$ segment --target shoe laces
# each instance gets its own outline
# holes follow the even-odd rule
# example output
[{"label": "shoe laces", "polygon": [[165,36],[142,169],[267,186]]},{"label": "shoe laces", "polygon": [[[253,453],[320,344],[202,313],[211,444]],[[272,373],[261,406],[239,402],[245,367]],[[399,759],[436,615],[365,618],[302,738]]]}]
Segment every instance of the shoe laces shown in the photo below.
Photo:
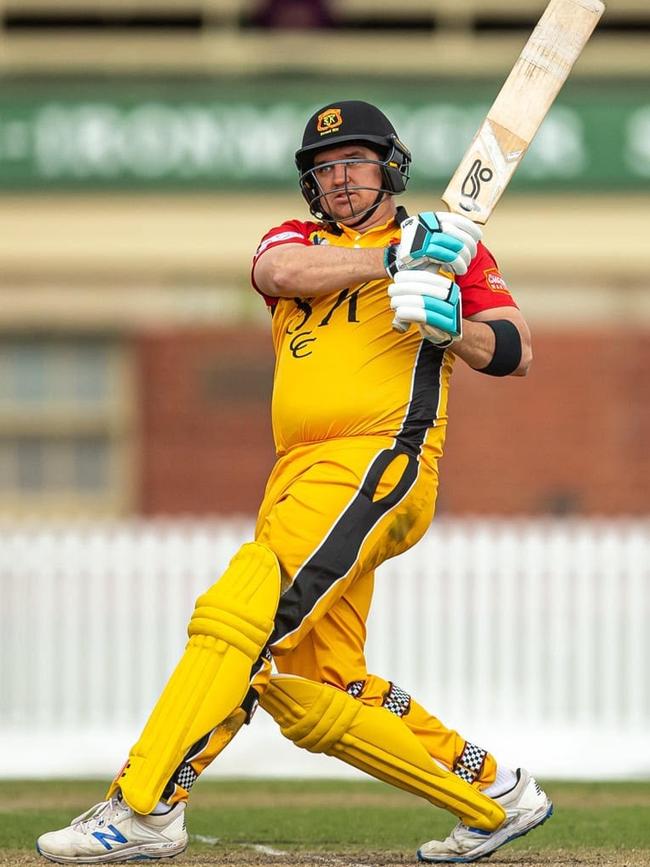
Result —
[{"label": "shoe laces", "polygon": [[112,820],[115,815],[127,809],[119,796],[115,796],[106,801],[100,802],[92,807],[88,810],[74,819],[71,824],[76,830],[82,833],[87,833],[99,827],[103,827]]}]

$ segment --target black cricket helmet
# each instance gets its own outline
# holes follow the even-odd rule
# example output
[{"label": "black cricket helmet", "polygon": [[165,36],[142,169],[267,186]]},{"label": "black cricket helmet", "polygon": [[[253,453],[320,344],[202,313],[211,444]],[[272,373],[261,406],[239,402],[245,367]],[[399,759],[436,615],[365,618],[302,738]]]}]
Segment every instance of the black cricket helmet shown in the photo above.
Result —
[{"label": "black cricket helmet", "polygon": [[[347,143],[359,143],[368,146],[379,154],[377,162],[381,171],[381,187],[374,203],[362,213],[352,215],[367,218],[369,211],[376,208],[385,194],[395,195],[404,191],[409,178],[411,155],[407,147],[400,141],[392,124],[383,112],[370,103],[357,100],[344,100],[330,103],[313,114],[308,121],[304,131],[301,147],[296,151],[295,160],[300,175],[299,180],[302,193],[315,217],[326,222],[336,222],[320,205],[322,191],[314,173],[314,156],[320,150]],[[336,160],[332,162],[351,162],[344,160]]]}]

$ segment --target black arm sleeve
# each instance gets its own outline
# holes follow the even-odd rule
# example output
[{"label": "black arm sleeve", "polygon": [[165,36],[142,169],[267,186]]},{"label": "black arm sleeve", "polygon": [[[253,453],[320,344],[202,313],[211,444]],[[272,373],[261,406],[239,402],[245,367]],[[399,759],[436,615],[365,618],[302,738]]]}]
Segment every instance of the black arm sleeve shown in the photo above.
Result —
[{"label": "black arm sleeve", "polygon": [[487,366],[478,370],[483,373],[493,376],[506,376],[514,372],[521,362],[522,352],[521,336],[516,326],[508,320],[496,320],[484,322],[493,330],[495,337],[495,347],[493,357]]}]

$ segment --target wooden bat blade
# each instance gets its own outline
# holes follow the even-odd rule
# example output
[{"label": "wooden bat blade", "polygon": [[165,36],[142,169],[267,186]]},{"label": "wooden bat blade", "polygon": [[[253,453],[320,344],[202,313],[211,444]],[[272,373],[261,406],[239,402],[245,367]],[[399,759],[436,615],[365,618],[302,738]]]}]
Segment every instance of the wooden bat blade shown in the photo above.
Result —
[{"label": "wooden bat blade", "polygon": [[441,197],[450,210],[466,215],[475,222],[484,224],[490,216],[543,120],[588,40],[605,8],[602,0],[551,0],[525,46],[475,137]]}]

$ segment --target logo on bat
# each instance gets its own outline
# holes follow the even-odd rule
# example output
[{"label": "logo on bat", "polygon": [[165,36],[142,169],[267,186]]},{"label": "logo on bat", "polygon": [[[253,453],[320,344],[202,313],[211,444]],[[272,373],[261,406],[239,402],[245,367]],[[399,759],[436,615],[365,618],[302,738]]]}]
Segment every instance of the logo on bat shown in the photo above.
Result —
[{"label": "logo on bat", "polygon": [[489,183],[492,179],[495,173],[487,166],[483,166],[482,162],[480,158],[476,158],[464,179],[461,188],[461,193],[465,199],[470,201],[460,202],[460,206],[466,211],[479,210],[475,204],[475,201],[481,192],[481,183]]}]

